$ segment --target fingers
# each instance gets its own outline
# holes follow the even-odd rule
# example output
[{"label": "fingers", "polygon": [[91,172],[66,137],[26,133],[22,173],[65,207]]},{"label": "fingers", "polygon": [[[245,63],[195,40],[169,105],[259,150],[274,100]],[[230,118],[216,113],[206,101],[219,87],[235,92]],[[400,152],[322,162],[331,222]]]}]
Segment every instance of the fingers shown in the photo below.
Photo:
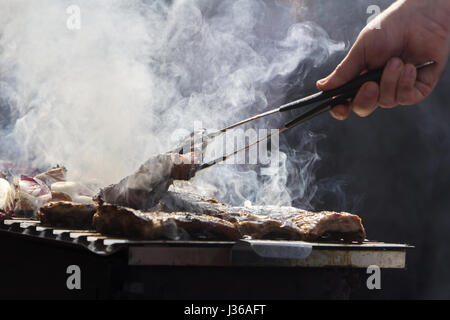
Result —
[{"label": "fingers", "polygon": [[412,64],[404,64],[400,58],[392,58],[388,63],[383,73],[380,85],[380,92],[379,105],[385,108],[391,108],[400,105],[413,105],[420,102],[431,92],[430,87],[421,82],[416,67]]},{"label": "fingers", "polygon": [[[445,68],[446,63],[438,62],[439,60],[435,58],[436,64],[423,69],[418,72],[415,86],[421,94],[423,98],[427,97],[431,93],[438,82]],[[447,58],[442,61],[446,61]]]},{"label": "fingers", "polygon": [[380,90],[379,105],[385,108],[391,108],[397,105],[397,87],[403,72],[404,68],[403,61],[399,58],[392,58],[387,64],[383,72],[383,73],[380,85]]},{"label": "fingers", "polygon": [[350,51],[344,59],[332,73],[327,77],[318,81],[316,85],[321,90],[326,91],[331,90],[338,87],[343,85],[350,81],[359,75],[365,68],[365,64],[364,49],[362,41],[357,41]]},{"label": "fingers", "polygon": [[379,95],[379,87],[377,83],[373,82],[368,82],[363,85],[357,94],[350,106],[342,105],[337,106],[332,109],[331,113],[334,118],[338,120],[345,120],[349,115],[352,108],[354,112],[361,117],[365,117],[369,115],[376,109],[378,105]]},{"label": "fingers", "polygon": [[379,85],[374,82],[369,82],[363,85],[355,97],[350,106],[343,106],[335,107],[331,113],[333,117],[339,120],[343,120],[347,118],[351,110],[361,117],[365,117],[371,114],[379,106],[386,108],[391,108],[400,105],[413,105],[418,103],[424,99],[431,91],[434,83],[426,78],[427,74],[423,73],[418,74],[416,68],[413,64],[404,64],[400,58],[391,58],[386,65]]},{"label": "fingers", "polygon": [[398,104],[403,105],[413,105],[421,100],[421,96],[420,92],[416,89],[415,85],[417,76],[417,71],[414,65],[408,63],[403,69],[397,88],[397,100]]},{"label": "fingers", "polygon": [[[339,120],[343,120],[347,118],[351,110],[361,117],[365,117],[369,115],[379,106],[386,108],[390,108],[400,105],[413,105],[420,102],[431,93],[438,80],[442,70],[437,68],[429,67],[422,70],[418,73],[416,67],[412,64],[404,64],[400,58],[394,57],[389,60],[385,68],[379,85],[374,82],[369,82],[363,85],[357,94],[350,106],[340,106],[333,108],[331,113],[333,117]],[[329,90],[336,86],[341,86],[348,77],[354,79],[350,75],[360,68],[348,67],[347,59],[351,58],[350,54],[331,75],[317,83],[319,89],[325,90]]]},{"label": "fingers", "polygon": [[336,119],[339,120],[343,120],[347,119],[350,114],[351,110],[351,107],[347,105],[337,105],[339,106],[335,106],[331,111],[331,115]]},{"label": "fingers", "polygon": [[377,108],[379,99],[379,92],[380,92],[378,84],[375,82],[366,82],[361,88],[355,97],[352,103],[352,108],[355,113],[361,117],[365,117],[369,115]]},{"label": "fingers", "polygon": [[387,64],[383,73],[380,85],[380,92],[379,105],[385,108],[391,108],[400,105],[412,105],[418,103],[423,99],[423,95],[417,87],[416,87],[417,73],[416,67],[412,64],[403,64],[402,60],[398,58],[392,58]]}]

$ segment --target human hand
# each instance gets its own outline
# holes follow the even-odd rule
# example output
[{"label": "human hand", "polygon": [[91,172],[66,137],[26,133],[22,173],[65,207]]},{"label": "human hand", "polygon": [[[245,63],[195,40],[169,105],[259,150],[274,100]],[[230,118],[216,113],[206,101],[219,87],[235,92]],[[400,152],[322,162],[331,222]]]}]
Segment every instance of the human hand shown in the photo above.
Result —
[{"label": "human hand", "polygon": [[[425,1],[419,0],[400,0],[395,3],[363,29],[347,56],[329,76],[317,82],[319,90],[327,91],[343,85],[356,77],[365,71],[385,67],[380,84],[373,82],[365,83],[350,104],[337,106],[331,112],[336,119],[343,120],[349,116],[351,110],[363,117],[370,115],[377,107],[390,108],[400,105],[411,105],[419,103],[429,95],[436,85],[445,67],[448,58],[450,43],[450,1],[446,0]],[[414,66],[431,60],[436,61],[435,65],[423,69],[418,72]],[[382,29],[373,28],[378,22]]]}]

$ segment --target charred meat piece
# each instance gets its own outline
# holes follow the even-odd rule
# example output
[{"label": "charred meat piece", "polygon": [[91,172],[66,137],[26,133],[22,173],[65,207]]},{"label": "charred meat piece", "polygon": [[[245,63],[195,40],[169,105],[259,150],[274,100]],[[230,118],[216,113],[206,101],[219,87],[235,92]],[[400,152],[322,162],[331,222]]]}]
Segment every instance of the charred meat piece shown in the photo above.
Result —
[{"label": "charred meat piece", "polygon": [[243,213],[242,210],[238,210],[226,204],[219,202],[214,199],[206,199],[193,193],[176,192],[168,191],[154,209],[169,212],[178,212],[176,211],[192,212],[198,214],[203,214],[212,216],[226,220],[235,223],[240,217],[241,219]]},{"label": "charred meat piece", "polygon": [[42,225],[46,226],[79,229],[92,229],[92,218],[97,209],[96,205],[88,204],[82,204],[65,201],[61,201],[57,202],[50,202],[40,207],[36,215]]},{"label": "charred meat piece", "polygon": [[167,211],[186,211],[209,215],[234,223],[241,233],[254,239],[279,239],[311,241],[327,240],[352,242],[353,241],[360,242],[364,241],[366,234],[360,218],[354,214],[331,212],[312,212],[292,207],[262,206],[240,207],[233,207],[219,202],[214,199],[206,199],[196,195],[186,193],[168,192],[161,200],[156,209]]},{"label": "charred meat piece", "polygon": [[102,203],[99,207],[93,218],[93,224],[96,230],[103,234],[122,237],[126,237],[131,239],[144,240],[167,239],[177,240],[178,236],[178,231],[175,222],[168,219],[164,216],[159,216],[155,213],[144,213],[138,210],[119,206]]},{"label": "charred meat piece", "polygon": [[366,237],[366,233],[360,217],[356,215],[344,212],[334,212],[330,211],[312,212],[292,207],[282,206],[253,206],[239,209],[248,212],[254,212],[258,215],[264,215],[272,219],[283,222],[283,226],[291,228],[296,228],[301,235],[301,240],[308,241],[324,240],[331,241],[338,241],[343,240],[346,242],[363,242]]},{"label": "charred meat piece", "polygon": [[334,212],[330,211],[312,212],[292,207],[264,206],[255,206],[248,208],[242,208],[245,210],[255,211],[268,216],[273,219],[280,221],[287,225],[297,228],[302,235],[302,240],[309,241],[321,239],[332,241],[336,241],[343,240],[347,242],[353,242],[351,241],[361,242],[365,240],[366,236],[365,230],[362,224],[361,218],[356,215],[344,212]]},{"label": "charred meat piece", "polygon": [[284,218],[287,222],[297,227],[302,235],[302,240],[309,241],[316,240],[322,238],[329,240],[351,242],[355,241],[360,243],[364,241],[366,237],[366,233],[364,227],[363,227],[361,218],[356,215],[344,212],[339,213],[337,212],[324,211],[319,213],[307,212],[296,213]]},{"label": "charred meat piece", "polygon": [[173,213],[159,212],[143,212],[136,210],[109,204],[101,204],[94,216],[93,222],[96,230],[101,233],[111,235],[143,240],[170,239],[174,240],[181,239],[236,240],[242,237],[236,227],[232,223],[216,218],[204,215],[197,215],[186,213],[177,212]]},{"label": "charred meat piece", "polygon": [[253,239],[288,240],[302,240],[301,234],[297,228],[272,219],[251,220],[243,219],[235,223],[242,234],[243,234]]},{"label": "charred meat piece", "polygon": [[186,193],[168,192],[162,199],[159,204],[158,209],[165,211],[185,211],[212,216],[233,223],[242,235],[250,237],[254,239],[278,239],[297,240],[302,239],[298,229],[292,226],[286,224],[280,220],[274,219],[267,215],[259,214],[261,212],[243,207],[232,207],[226,204],[220,202],[215,199],[205,199],[197,195]]},{"label": "charred meat piece", "polygon": [[[270,239],[281,238],[291,240],[314,241],[319,241],[324,240],[329,241],[362,242],[366,239],[366,234],[361,220],[358,216],[347,213],[330,212],[326,211],[322,212],[311,212],[291,207],[284,207],[286,212],[280,212],[283,207],[277,208],[276,213],[267,214],[274,209],[265,210],[260,207],[248,207],[244,208],[236,208],[233,210],[240,210],[244,212],[238,223],[241,232],[250,236],[255,239]],[[267,215],[264,219],[262,215],[260,213]],[[254,217],[261,217],[259,220]]]},{"label": "charred meat piece", "polygon": [[55,202],[58,201],[68,201],[72,202],[73,201],[72,197],[68,194],[63,192],[56,192],[52,191],[51,193],[52,199],[51,197],[51,201]]},{"label": "charred meat piece", "polygon": [[195,173],[197,165],[193,163],[192,155],[182,155],[171,153],[158,155],[150,159],[141,166],[137,172],[123,179],[117,184],[111,185],[101,190],[97,197],[109,203],[117,205],[130,207],[136,209],[148,209],[154,206],[167,191],[174,179],[190,179]]},{"label": "charred meat piece", "polygon": [[239,240],[242,236],[237,227],[232,223],[222,219],[205,215],[199,215],[188,213],[160,213],[168,216],[168,218],[176,223],[177,227],[186,231],[191,239],[225,240]]}]

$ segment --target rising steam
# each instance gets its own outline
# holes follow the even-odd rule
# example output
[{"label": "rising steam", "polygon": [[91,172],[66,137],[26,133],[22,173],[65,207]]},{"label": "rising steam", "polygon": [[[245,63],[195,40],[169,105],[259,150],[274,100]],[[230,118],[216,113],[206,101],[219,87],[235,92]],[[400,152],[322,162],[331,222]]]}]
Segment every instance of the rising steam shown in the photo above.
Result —
[{"label": "rising steam", "polygon": [[[98,0],[54,1],[1,0],[0,5],[0,102],[3,115],[0,119],[2,148],[1,156],[22,164],[44,168],[56,164],[65,164],[75,180],[94,181],[100,185],[116,182],[133,171],[151,155],[169,150],[172,142],[170,136],[177,129],[193,130],[193,121],[200,121],[208,128],[219,128],[254,113],[264,111],[283,100],[291,75],[307,59],[316,66],[324,62],[332,52],[343,49],[343,45],[331,41],[323,30],[312,23],[296,21],[290,1],[228,0],[142,1]],[[312,167],[318,159],[314,141],[305,135],[296,152],[281,155],[279,168],[275,174],[265,175],[258,170],[240,170],[236,167],[220,166],[201,173],[193,181],[199,188],[216,186],[220,198],[240,205],[247,199],[258,204],[290,204],[294,198],[303,198],[306,206],[315,192]],[[81,10],[81,30],[67,29],[67,7],[76,4]],[[288,184],[288,174],[296,179]]]}]

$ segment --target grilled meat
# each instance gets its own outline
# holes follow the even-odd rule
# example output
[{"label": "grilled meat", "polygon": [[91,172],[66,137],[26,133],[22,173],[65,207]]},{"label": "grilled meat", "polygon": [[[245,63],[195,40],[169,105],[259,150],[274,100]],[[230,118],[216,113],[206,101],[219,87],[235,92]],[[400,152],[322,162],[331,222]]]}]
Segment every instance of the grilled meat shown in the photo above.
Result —
[{"label": "grilled meat", "polygon": [[297,227],[287,225],[280,221],[277,221],[273,219],[262,219],[258,220],[254,219],[242,219],[235,223],[240,232],[244,235],[253,239],[288,240],[302,240],[302,236]]},{"label": "grilled meat", "polygon": [[271,239],[278,238],[294,240],[315,241],[323,239],[332,240],[343,240],[347,242],[360,242],[364,241],[366,234],[360,218],[354,214],[331,212],[320,212],[316,213],[292,207],[261,206],[245,207],[233,207],[219,202],[214,199],[205,199],[199,196],[186,193],[168,192],[161,200],[156,209],[167,211],[186,211],[213,216],[234,223],[242,235],[257,239]]},{"label": "grilled meat", "polygon": [[154,156],[146,162],[133,174],[123,179],[117,184],[111,185],[101,190],[98,197],[107,202],[117,205],[130,207],[136,209],[148,209],[154,206],[167,191],[174,179],[190,179],[195,173],[195,169],[198,167],[189,160],[192,155],[182,155],[171,153]]},{"label": "grilled meat", "polygon": [[37,214],[42,224],[57,227],[80,228],[91,228],[91,223],[97,231],[104,234],[142,240],[169,239],[198,239],[221,240],[235,240],[245,237],[256,239],[278,239],[311,241],[330,240],[352,242],[362,242],[365,238],[365,230],[358,216],[347,213],[330,212],[326,211],[315,213],[291,207],[276,207],[272,206],[254,207],[232,207],[213,199],[204,199],[195,195],[183,193],[168,192],[152,212],[144,212],[126,207],[109,204],[98,198],[98,206],[78,204],[65,201],[47,203],[41,207]]},{"label": "grilled meat", "polygon": [[251,206],[253,207],[243,209],[254,211],[279,221],[283,221],[285,225],[297,227],[302,235],[302,240],[310,241],[321,238],[329,240],[344,240],[348,242],[354,241],[361,242],[365,240],[366,236],[365,230],[362,224],[361,218],[356,215],[344,212],[334,212],[330,211],[312,212],[292,207],[282,206]]},{"label": "grilled meat", "polygon": [[73,201],[72,197],[68,194],[63,192],[56,192],[52,191],[51,193],[52,199],[51,197],[51,201]]},{"label": "grilled meat", "polygon": [[159,213],[163,215],[167,215],[168,218],[176,223],[177,227],[185,231],[191,239],[225,240],[237,240],[242,237],[238,228],[231,222],[218,218],[210,216],[187,213]]},{"label": "grilled meat", "polygon": [[303,240],[310,241],[322,238],[329,240],[343,240],[347,242],[363,242],[366,237],[365,229],[363,227],[361,218],[353,214],[342,212],[340,213],[336,212],[324,211],[319,213],[305,212],[297,214],[292,214],[284,218],[287,224],[291,224],[298,228]]},{"label": "grilled meat", "polygon": [[228,221],[235,225],[243,236],[247,236],[256,239],[267,239],[271,238],[296,240],[300,239],[297,229],[271,218],[266,215],[262,215],[251,211],[244,207],[232,207],[226,204],[220,202],[215,199],[205,199],[197,195],[186,193],[168,192],[161,200],[157,208],[164,211],[183,211],[194,212],[198,214],[204,214]]},{"label": "grilled meat", "polygon": [[93,218],[93,225],[98,232],[108,235],[125,237],[133,239],[145,240],[166,239],[171,239],[176,240],[178,237],[178,231],[175,222],[169,219],[165,216],[159,216],[155,213],[144,213],[140,211],[124,207],[102,203],[99,207]]},{"label": "grilled meat", "polygon": [[242,237],[237,228],[230,222],[217,218],[205,215],[198,215],[187,213],[176,212],[172,213],[160,212],[144,212],[119,206],[102,203],[94,216],[93,223],[97,231],[105,234],[125,237],[143,240],[166,239],[198,239],[221,240],[236,240]]},{"label": "grilled meat", "polygon": [[90,204],[82,204],[66,201],[59,201],[57,202],[49,202],[40,207],[36,215],[36,216],[40,221],[42,225],[46,226],[67,228],[80,229],[92,229],[92,218],[97,209],[96,205]]},{"label": "grilled meat", "polygon": [[169,212],[183,211],[188,212],[193,212],[197,214],[205,214],[226,220],[232,222],[236,222],[238,218],[240,218],[242,214],[241,210],[234,210],[234,208],[226,204],[219,202],[214,199],[206,199],[200,196],[190,193],[168,191],[153,210],[159,210]]}]

